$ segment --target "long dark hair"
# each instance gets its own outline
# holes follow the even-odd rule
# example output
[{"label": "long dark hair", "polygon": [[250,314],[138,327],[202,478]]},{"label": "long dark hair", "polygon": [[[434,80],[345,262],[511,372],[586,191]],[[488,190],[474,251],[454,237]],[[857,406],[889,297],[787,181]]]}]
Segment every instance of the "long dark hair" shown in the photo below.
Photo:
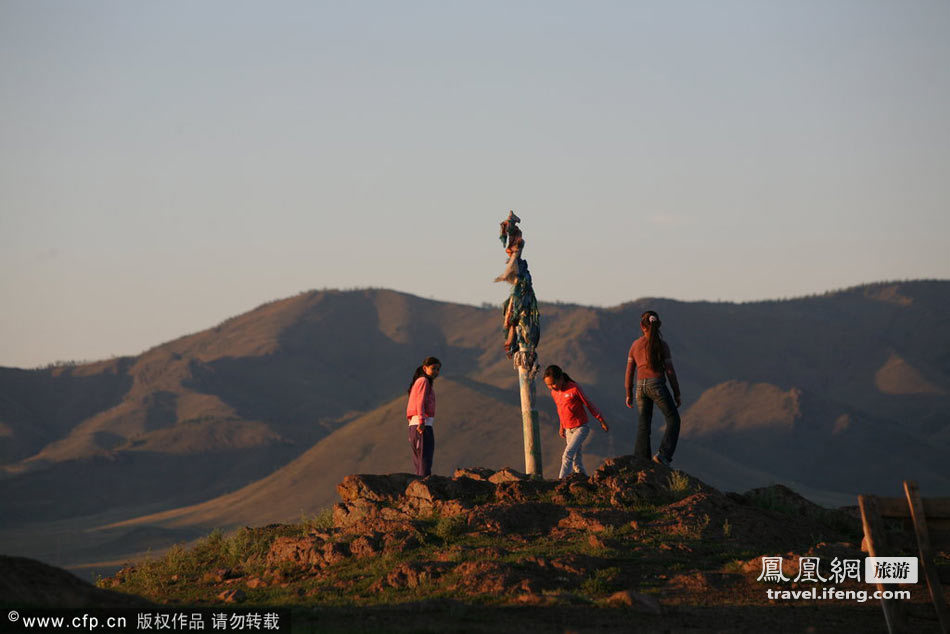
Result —
[{"label": "long dark hair", "polygon": [[661,328],[662,322],[655,311],[647,310],[641,316],[640,323],[644,331],[647,338],[647,350],[650,367],[655,371],[661,372],[665,371],[664,352],[664,347],[661,332]]},{"label": "long dark hair", "polygon": [[548,365],[544,371],[543,378],[551,377],[556,383],[561,383],[562,379],[565,382],[572,382],[572,378],[557,365]]},{"label": "long dark hair", "polygon": [[407,393],[411,393],[413,386],[418,378],[423,377],[431,384],[433,379],[427,375],[424,370],[424,366],[431,366],[437,364],[441,366],[441,362],[438,358],[430,356],[425,358],[422,364],[416,368],[408,388]]}]

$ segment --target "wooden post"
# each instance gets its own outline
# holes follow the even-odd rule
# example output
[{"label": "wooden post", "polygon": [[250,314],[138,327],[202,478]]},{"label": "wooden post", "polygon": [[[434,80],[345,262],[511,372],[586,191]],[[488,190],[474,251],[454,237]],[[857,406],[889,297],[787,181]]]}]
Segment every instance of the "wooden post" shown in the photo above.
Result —
[{"label": "wooden post", "polygon": [[904,487],[917,539],[919,552],[919,568],[923,571],[934,607],[936,611],[941,630],[945,634],[950,630],[950,616],[944,596],[943,589],[934,564],[935,559],[932,547],[923,505],[919,492],[918,484],[914,481],[904,481]]},{"label": "wooden post", "polygon": [[529,377],[528,370],[523,367],[518,368],[523,426],[525,461],[525,472],[529,475],[540,478],[542,474],[542,466],[539,419],[536,407],[536,385],[534,380]]},{"label": "wooden post", "polygon": [[521,403],[526,473],[533,477],[542,478],[542,471],[539,420],[536,404],[535,374],[539,368],[537,360],[536,349],[540,336],[540,316],[527,262],[521,257],[525,242],[517,224],[522,221],[511,210],[506,220],[500,224],[500,238],[508,256],[505,269],[494,281],[499,282],[503,281],[512,285],[510,296],[505,306],[504,329],[506,333],[505,352],[509,359],[514,359],[514,365],[518,372]]},{"label": "wooden post", "polygon": [[[883,522],[876,497],[871,495],[858,495],[859,506],[865,537],[868,547],[868,554],[872,557],[878,557],[887,556]],[[906,618],[901,604],[896,599],[887,599],[881,598],[881,603],[888,629],[890,634],[900,634],[908,631]],[[876,584],[877,589],[883,592],[889,589],[883,583]]]}]

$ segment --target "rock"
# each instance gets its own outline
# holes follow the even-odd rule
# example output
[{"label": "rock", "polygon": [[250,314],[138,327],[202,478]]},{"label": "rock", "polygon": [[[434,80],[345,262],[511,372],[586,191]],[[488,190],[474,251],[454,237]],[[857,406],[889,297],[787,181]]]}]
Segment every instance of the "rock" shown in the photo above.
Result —
[{"label": "rock", "polygon": [[626,455],[607,459],[595,472],[591,479],[598,483],[611,476],[624,475],[629,475],[645,469],[652,469],[654,464],[653,461],[636,458],[631,455]]},{"label": "rock", "polygon": [[311,566],[318,565],[324,561],[323,552],[324,544],[323,540],[308,536],[309,537],[279,537],[274,540],[265,560],[266,565],[270,567],[279,567],[281,563],[291,563],[301,566]]},{"label": "rock", "polygon": [[416,562],[403,562],[389,572],[386,577],[373,585],[370,590],[378,591],[386,587],[401,588],[414,588],[426,582],[438,579],[447,566],[441,562],[431,562],[423,564]]},{"label": "rock", "polygon": [[582,531],[602,532],[610,528],[619,528],[634,521],[635,512],[621,509],[586,509],[570,508],[567,515],[557,523],[560,528]]},{"label": "rock", "polygon": [[588,537],[588,542],[590,546],[596,549],[603,549],[607,548],[607,543],[601,538],[595,534],[590,534]]},{"label": "rock", "polygon": [[247,581],[246,586],[251,589],[254,589],[264,587],[268,585],[266,581],[258,577],[253,577]]},{"label": "rock", "polygon": [[657,599],[649,595],[628,590],[622,590],[608,597],[606,601],[608,605],[620,606],[633,608],[639,611],[658,615],[662,615],[662,609]]},{"label": "rock", "polygon": [[605,567],[607,559],[599,558],[576,554],[572,554],[561,557],[552,558],[549,563],[553,569],[559,572],[559,574],[577,578],[579,580],[587,577],[592,570],[596,570]]},{"label": "rock", "polygon": [[345,560],[350,556],[351,552],[348,544],[341,542],[329,542],[323,545],[322,560],[326,565],[332,565]]},{"label": "rock", "polygon": [[510,480],[499,483],[495,488],[495,500],[499,502],[524,502],[538,499],[542,496],[555,490],[558,485],[557,482],[545,480],[530,479],[532,480]]},{"label": "rock", "polygon": [[339,530],[350,530],[357,524],[365,520],[377,518],[379,514],[380,506],[373,503],[357,501],[358,502],[348,502],[338,503],[333,506],[332,514],[334,527]]},{"label": "rock", "polygon": [[667,585],[674,591],[688,594],[693,596],[700,595],[708,595],[712,590],[728,589],[740,585],[749,578],[745,575],[734,573],[712,572],[698,572],[690,574],[676,574],[667,581]]},{"label": "rock", "polygon": [[459,580],[454,588],[473,594],[487,594],[498,595],[516,588],[521,589],[523,578],[509,565],[494,561],[469,561],[458,565],[454,571]]},{"label": "rock", "polygon": [[383,551],[386,553],[401,553],[418,548],[421,544],[421,533],[414,531],[402,531],[384,534],[383,543]]},{"label": "rock", "polygon": [[247,597],[246,593],[240,589],[230,589],[232,590],[227,590],[217,595],[218,599],[226,603],[234,603],[243,602]]},{"label": "rock", "polygon": [[367,535],[359,536],[350,543],[350,551],[354,557],[361,558],[375,556],[381,552],[381,541],[378,534],[374,532]]},{"label": "rock", "polygon": [[508,467],[507,467],[491,475],[488,479],[491,483],[496,483],[515,481],[525,480],[530,477],[525,474]]},{"label": "rock", "polygon": [[470,508],[475,505],[479,498],[490,498],[495,491],[495,487],[486,481],[467,478],[452,479],[440,476],[430,476],[410,482],[405,493],[407,500],[417,508],[435,508],[439,502],[457,502],[464,507]]},{"label": "rock", "polygon": [[456,478],[466,477],[475,480],[488,481],[490,477],[496,473],[495,470],[481,467],[473,467],[469,468],[459,468],[455,470],[453,477]]},{"label": "rock", "polygon": [[419,479],[415,474],[398,473],[389,475],[361,474],[348,475],[337,486],[337,491],[343,502],[369,501],[386,503],[390,502],[402,495],[410,481]]},{"label": "rock", "polygon": [[517,601],[519,604],[536,606],[541,605],[548,605],[552,602],[548,598],[541,594],[537,593],[525,593],[517,596]]}]

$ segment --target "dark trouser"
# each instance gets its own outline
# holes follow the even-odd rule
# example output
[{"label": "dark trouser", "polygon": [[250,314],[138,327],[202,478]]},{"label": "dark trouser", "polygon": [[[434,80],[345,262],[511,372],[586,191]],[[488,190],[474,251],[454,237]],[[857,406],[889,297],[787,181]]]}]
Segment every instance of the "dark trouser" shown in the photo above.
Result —
[{"label": "dark trouser", "polygon": [[675,450],[680,429],[680,417],[676,406],[663,378],[649,379],[638,379],[636,389],[636,398],[639,415],[637,435],[634,453],[635,457],[650,459],[651,445],[650,440],[654,402],[664,415],[666,422],[665,432],[658,451],[664,458],[671,461]]},{"label": "dark trouser", "polygon": [[412,453],[413,462],[417,475],[422,476],[427,476],[431,474],[434,451],[434,435],[432,426],[425,425],[423,433],[419,433],[417,424],[408,426],[409,433],[408,438]]}]

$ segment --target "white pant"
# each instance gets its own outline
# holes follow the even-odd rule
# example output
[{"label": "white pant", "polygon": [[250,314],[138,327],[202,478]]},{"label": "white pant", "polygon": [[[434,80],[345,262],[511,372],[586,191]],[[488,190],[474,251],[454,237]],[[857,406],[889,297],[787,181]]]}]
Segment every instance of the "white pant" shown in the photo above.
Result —
[{"label": "white pant", "polygon": [[587,424],[575,428],[565,429],[566,442],[566,446],[563,454],[559,478],[563,478],[572,473],[579,473],[587,475],[583,466],[582,455],[582,447],[583,443],[591,430]]}]

